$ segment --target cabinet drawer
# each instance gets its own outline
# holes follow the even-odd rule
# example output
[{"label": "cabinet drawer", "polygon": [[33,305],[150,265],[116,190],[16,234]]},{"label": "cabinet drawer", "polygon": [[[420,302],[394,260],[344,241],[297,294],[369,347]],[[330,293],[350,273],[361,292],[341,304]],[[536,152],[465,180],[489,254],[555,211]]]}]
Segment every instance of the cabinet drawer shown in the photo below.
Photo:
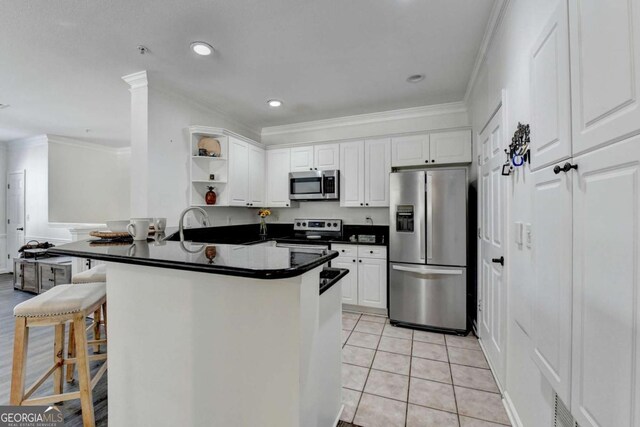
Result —
[{"label": "cabinet drawer", "polygon": [[358,257],[365,258],[377,258],[386,259],[387,255],[386,247],[382,246],[364,246],[358,245]]},{"label": "cabinet drawer", "polygon": [[350,257],[357,257],[358,255],[358,246],[356,245],[333,244],[332,244],[331,249],[339,252],[339,256],[341,257],[345,256]]}]

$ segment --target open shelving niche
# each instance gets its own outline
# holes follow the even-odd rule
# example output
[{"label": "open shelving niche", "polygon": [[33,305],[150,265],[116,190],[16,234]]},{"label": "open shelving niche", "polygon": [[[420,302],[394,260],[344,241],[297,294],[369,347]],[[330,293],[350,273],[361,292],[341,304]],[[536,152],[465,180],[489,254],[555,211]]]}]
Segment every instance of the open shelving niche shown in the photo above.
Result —
[{"label": "open shelving niche", "polygon": [[[228,131],[218,128],[213,128],[198,126],[189,127],[190,141],[190,187],[189,194],[190,206],[206,207],[229,206],[227,186],[228,180],[228,168],[229,136]],[[221,147],[221,157],[214,157],[198,156],[198,142],[203,137],[211,137],[219,140]],[[210,186],[215,188],[217,196],[217,200],[215,205],[207,205],[205,201],[205,196]],[[209,180],[210,174],[214,174],[215,180]]]}]

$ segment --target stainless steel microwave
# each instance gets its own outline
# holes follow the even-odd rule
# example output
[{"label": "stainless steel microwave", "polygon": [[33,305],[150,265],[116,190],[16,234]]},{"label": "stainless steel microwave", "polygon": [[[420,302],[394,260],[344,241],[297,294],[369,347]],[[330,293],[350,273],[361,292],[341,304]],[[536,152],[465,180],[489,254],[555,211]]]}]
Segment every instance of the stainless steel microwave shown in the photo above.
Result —
[{"label": "stainless steel microwave", "polygon": [[295,172],[289,173],[289,196],[290,200],[339,200],[339,170],[325,170],[315,171]]}]

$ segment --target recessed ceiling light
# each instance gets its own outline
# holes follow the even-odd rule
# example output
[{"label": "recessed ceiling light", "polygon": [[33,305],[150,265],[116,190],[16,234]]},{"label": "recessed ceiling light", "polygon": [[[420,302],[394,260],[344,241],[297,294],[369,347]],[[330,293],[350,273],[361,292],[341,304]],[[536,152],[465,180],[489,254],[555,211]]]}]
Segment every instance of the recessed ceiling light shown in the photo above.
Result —
[{"label": "recessed ceiling light", "polygon": [[279,100],[275,99],[271,99],[267,101],[267,102],[270,107],[274,107],[274,108],[282,106],[283,102]]},{"label": "recessed ceiling light", "polygon": [[211,45],[205,42],[199,41],[195,41],[197,42],[192,42],[190,46],[193,51],[197,54],[202,56],[206,56],[211,55],[214,49]]},{"label": "recessed ceiling light", "polygon": [[424,74],[415,74],[410,76],[405,80],[410,83],[416,83],[421,81],[425,78]]}]

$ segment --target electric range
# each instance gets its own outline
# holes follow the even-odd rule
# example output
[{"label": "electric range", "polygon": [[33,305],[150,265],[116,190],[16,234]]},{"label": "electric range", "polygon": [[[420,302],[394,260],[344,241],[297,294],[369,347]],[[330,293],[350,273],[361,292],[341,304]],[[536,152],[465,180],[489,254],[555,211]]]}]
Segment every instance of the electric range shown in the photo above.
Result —
[{"label": "electric range", "polygon": [[282,247],[302,248],[325,249],[329,249],[330,242],[338,240],[342,240],[342,220],[336,219],[294,219],[294,234],[284,239],[278,239],[277,246]]}]

